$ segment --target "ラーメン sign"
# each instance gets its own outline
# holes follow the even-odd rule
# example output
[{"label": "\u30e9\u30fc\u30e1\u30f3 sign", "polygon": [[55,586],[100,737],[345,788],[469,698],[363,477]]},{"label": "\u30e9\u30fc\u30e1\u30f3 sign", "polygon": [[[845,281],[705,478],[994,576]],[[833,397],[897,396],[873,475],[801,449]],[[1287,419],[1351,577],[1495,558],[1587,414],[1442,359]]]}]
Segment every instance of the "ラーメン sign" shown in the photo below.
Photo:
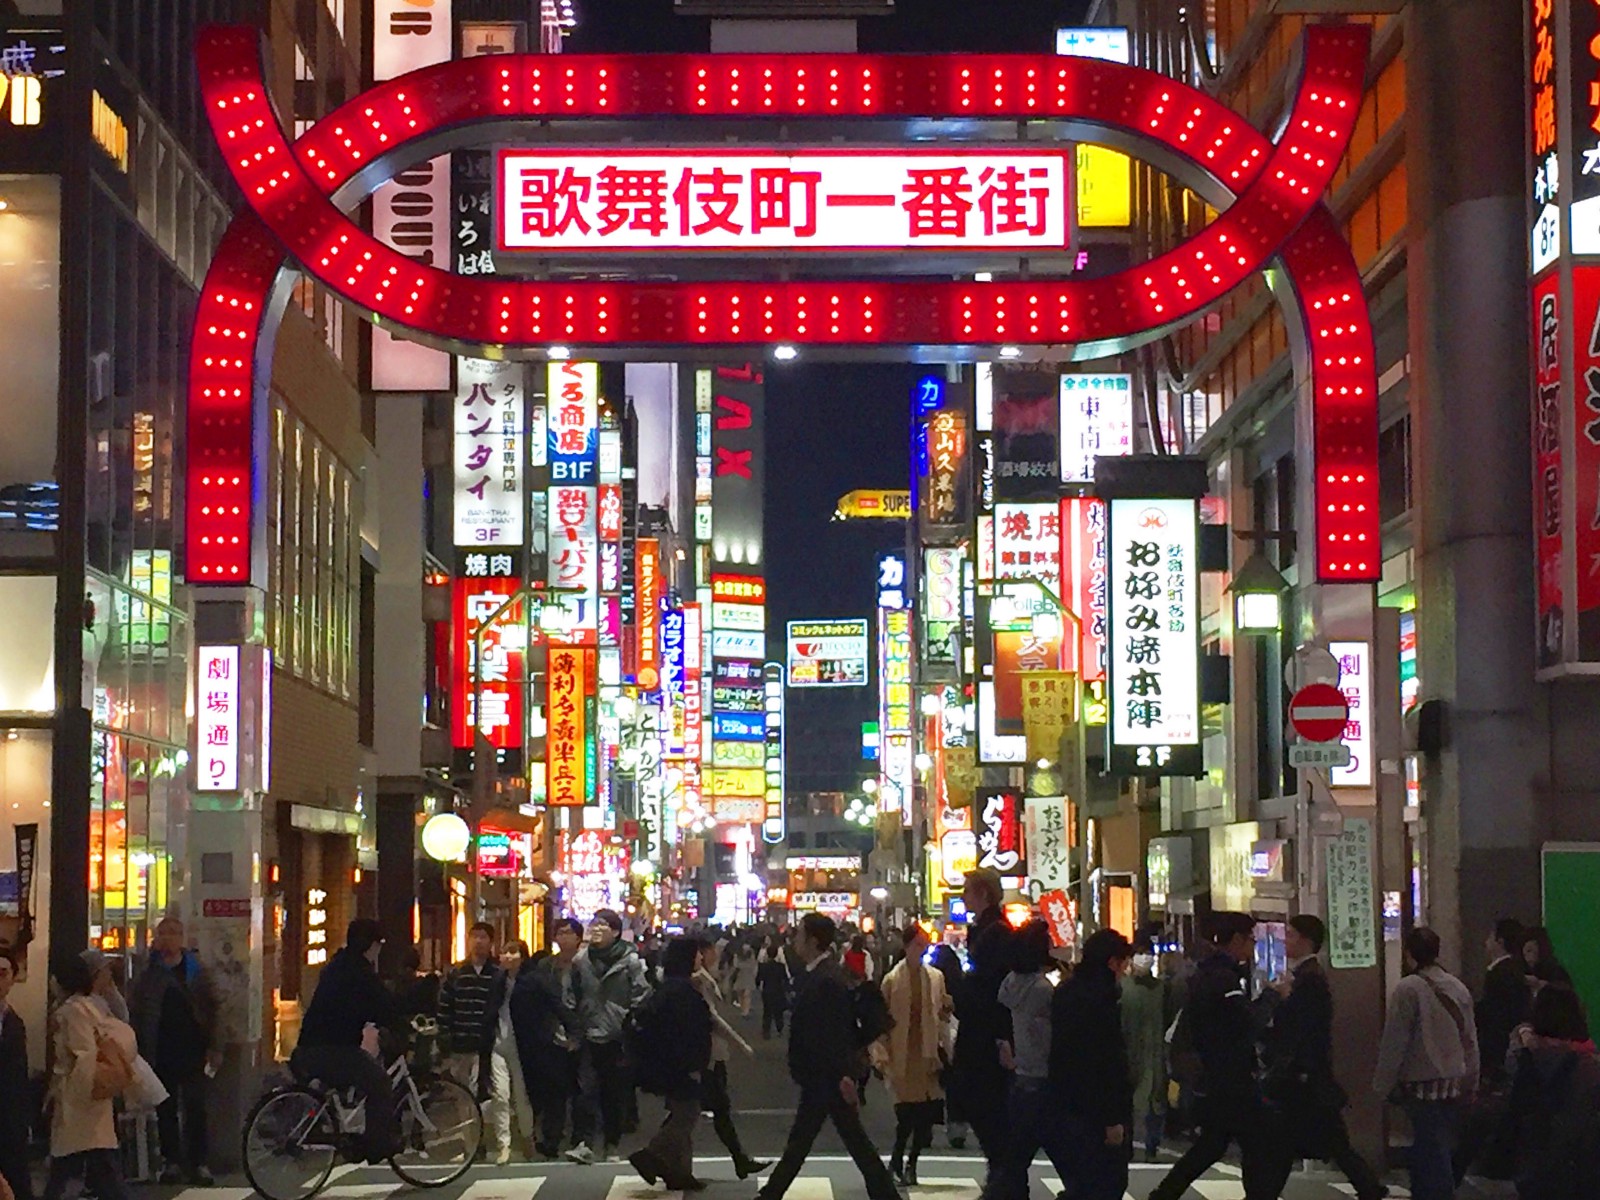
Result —
[{"label": "\u30e9\u30fc\u30e1\u30f3 sign", "polygon": [[1201,770],[1198,669],[1199,631],[1198,501],[1192,498],[1115,498],[1109,501],[1109,555],[1110,772],[1131,775],[1198,775]]},{"label": "\u30e9\u30fc\u30e1\u30f3 sign", "polygon": [[660,251],[889,250],[1064,250],[1070,245],[1073,195],[1070,149],[961,147],[770,151],[720,145],[701,149],[504,149],[497,159],[497,251],[532,254]]}]

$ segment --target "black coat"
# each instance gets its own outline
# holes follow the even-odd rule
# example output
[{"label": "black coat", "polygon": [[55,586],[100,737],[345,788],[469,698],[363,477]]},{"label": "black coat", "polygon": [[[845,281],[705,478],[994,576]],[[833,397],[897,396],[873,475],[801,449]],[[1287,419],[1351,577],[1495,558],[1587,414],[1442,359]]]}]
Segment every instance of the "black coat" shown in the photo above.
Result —
[{"label": "black coat", "polygon": [[1295,969],[1291,993],[1275,1007],[1264,1043],[1263,1090],[1266,1100],[1288,1120],[1299,1151],[1306,1156],[1322,1158],[1332,1153],[1347,1097],[1335,1080],[1332,1059],[1333,1000],[1329,982],[1318,960],[1312,957]]},{"label": "black coat", "polygon": [[[526,1060],[541,1050],[553,1048],[558,1044],[558,1033],[565,1032],[569,1047],[577,1047],[583,1040],[582,1003],[583,973],[571,967],[564,973],[554,956],[546,956],[524,966],[518,973],[510,993],[510,1016],[520,1055]],[[568,979],[574,992],[575,1005],[568,1007],[564,1002]]]},{"label": "black coat", "polygon": [[4,1098],[0,1103],[0,1153],[27,1146],[31,1139],[32,1090],[29,1070],[26,1028],[20,1015],[8,1008],[0,1025],[0,1097]]},{"label": "black coat", "polygon": [[1008,1076],[1000,1062],[996,1042],[1011,1040],[1011,1014],[998,1000],[999,987],[1011,969],[1013,933],[997,906],[986,910],[968,930],[968,967],[954,995],[954,1012],[958,1022],[953,1068],[953,1087],[960,1093],[961,1103],[972,1110],[1002,1103],[1008,1089]]},{"label": "black coat", "polygon": [[762,961],[757,967],[757,984],[763,998],[764,1004],[769,1008],[777,1010],[786,1008],[789,1001],[790,979],[787,966],[781,958],[770,958]]},{"label": "black coat", "polygon": [[338,1046],[356,1047],[360,1045],[364,1026],[370,1022],[383,1030],[399,1016],[399,1006],[393,995],[381,982],[375,969],[365,956],[355,953],[347,947],[338,951],[322,970],[316,989],[302,1019],[298,1045],[307,1047]]},{"label": "black coat", "polygon": [[694,1085],[698,1074],[709,1067],[712,1053],[713,1019],[707,1002],[689,978],[668,976],[646,1004],[660,1006],[660,1021],[674,1034],[662,1057],[662,1065],[666,1071],[666,1095],[679,1095]]},{"label": "black coat", "polygon": [[863,1056],[856,1034],[856,1025],[849,987],[841,965],[830,956],[809,971],[802,967],[797,979],[787,1060],[792,1078],[806,1093],[835,1094],[842,1080],[860,1078]]},{"label": "black coat", "polygon": [[1201,1076],[1197,1091],[1215,1106],[1252,1108],[1257,1100],[1255,1026],[1245,978],[1245,967],[1220,950],[1201,962],[1191,980],[1183,1020],[1189,1027],[1188,1033],[1201,1064]]},{"label": "black coat", "polygon": [[1133,1103],[1131,1077],[1120,1014],[1120,991],[1116,977],[1108,967],[1080,968],[1053,994],[1051,1017],[1050,1080],[1066,1110],[1098,1129],[1131,1124]]},{"label": "black coat", "polygon": [[1507,956],[1490,968],[1486,974],[1483,994],[1476,1006],[1476,1026],[1479,1040],[1481,1075],[1492,1080],[1504,1077],[1506,1060],[1512,1032],[1530,1016],[1531,994],[1527,981],[1525,965],[1519,956]]}]

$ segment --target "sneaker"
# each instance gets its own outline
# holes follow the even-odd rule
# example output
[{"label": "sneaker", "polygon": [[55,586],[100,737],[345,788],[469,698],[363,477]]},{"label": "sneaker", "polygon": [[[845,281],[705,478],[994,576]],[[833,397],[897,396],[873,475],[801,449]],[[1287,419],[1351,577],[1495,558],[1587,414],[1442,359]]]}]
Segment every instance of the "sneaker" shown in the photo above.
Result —
[{"label": "sneaker", "polygon": [[595,1161],[595,1155],[586,1143],[581,1143],[565,1153],[565,1157],[568,1161],[580,1165],[592,1165]]},{"label": "sneaker", "polygon": [[499,1150],[495,1155],[493,1160],[494,1166],[501,1167],[508,1165],[511,1161],[511,1150],[507,1147]]},{"label": "sneaker", "polygon": [[604,1148],[602,1161],[607,1164],[617,1164],[623,1161],[618,1147],[614,1145],[609,1145]]}]

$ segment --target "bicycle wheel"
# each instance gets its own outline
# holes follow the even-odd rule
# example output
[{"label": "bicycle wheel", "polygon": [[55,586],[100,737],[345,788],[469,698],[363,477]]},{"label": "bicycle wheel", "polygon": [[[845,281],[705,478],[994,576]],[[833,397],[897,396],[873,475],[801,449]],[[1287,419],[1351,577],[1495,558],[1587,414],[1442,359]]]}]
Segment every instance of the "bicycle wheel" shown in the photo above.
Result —
[{"label": "bicycle wheel", "polygon": [[309,1200],[325,1186],[337,1158],[337,1133],[332,1113],[319,1095],[304,1089],[287,1089],[268,1093],[253,1108],[244,1126],[242,1155],[246,1176],[255,1190],[268,1200]]},{"label": "bicycle wheel", "polygon": [[483,1114],[473,1094],[454,1080],[439,1078],[417,1082],[417,1102],[406,1094],[397,1107],[403,1150],[389,1160],[392,1168],[406,1182],[418,1187],[435,1188],[447,1185],[465,1173],[474,1161],[483,1139]]}]

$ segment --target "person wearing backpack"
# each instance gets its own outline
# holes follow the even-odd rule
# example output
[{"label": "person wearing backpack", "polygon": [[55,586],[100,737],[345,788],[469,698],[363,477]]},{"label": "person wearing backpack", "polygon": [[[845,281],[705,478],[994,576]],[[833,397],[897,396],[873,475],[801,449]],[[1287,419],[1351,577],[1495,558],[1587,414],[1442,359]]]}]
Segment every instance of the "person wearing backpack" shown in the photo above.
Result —
[{"label": "person wearing backpack", "polygon": [[867,1043],[843,969],[832,953],[838,928],[832,918],[809,912],[801,919],[794,944],[799,967],[788,1054],[789,1072],[802,1091],[797,1112],[782,1158],[758,1194],[759,1200],[781,1200],[797,1176],[825,1122],[831,1120],[867,1185],[868,1200],[899,1200],[895,1184],[862,1124],[857,1081]]},{"label": "person wearing backpack", "polygon": [[693,1176],[693,1130],[701,1112],[704,1078],[712,1063],[713,1013],[693,979],[701,949],[699,938],[679,937],[668,943],[662,955],[663,982],[631,1015],[629,1049],[642,1089],[662,1096],[667,1111],[663,1123],[649,1144],[629,1157],[629,1162],[645,1181],[653,1186],[660,1179],[670,1191],[703,1191],[707,1185]]},{"label": "person wearing backpack", "polygon": [[43,1200],[62,1200],[70,1183],[81,1179],[99,1200],[126,1200],[127,1194],[119,1165],[113,1101],[132,1084],[132,1064],[137,1052],[136,1037],[130,1025],[104,1014],[92,997],[95,979],[87,963],[76,954],[61,957],[53,973],[65,999],[55,1015],[54,1063],[49,1095],[51,1110],[51,1166]]},{"label": "person wearing backpack", "polygon": [[918,1156],[932,1144],[933,1126],[942,1119],[944,1093],[941,1083],[943,1032],[950,1015],[950,1002],[946,994],[943,976],[923,961],[931,941],[920,925],[913,923],[901,934],[906,954],[885,976],[882,991],[891,1028],[872,1044],[874,1062],[885,1074],[895,1099],[896,1135],[890,1170],[898,1183],[916,1185]]},{"label": "person wearing backpack", "polygon": [[1374,1073],[1373,1090],[1404,1107],[1414,1131],[1409,1165],[1412,1196],[1417,1200],[1451,1200],[1456,1190],[1452,1154],[1464,1100],[1470,1099],[1478,1079],[1479,1054],[1472,998],[1466,986],[1439,966],[1440,940],[1436,932],[1421,926],[1408,932],[1403,941],[1404,964],[1408,972],[1391,993]]},{"label": "person wearing backpack", "polygon": [[1518,1028],[1509,1040],[1508,1066],[1513,1080],[1506,1115],[1514,1148],[1516,1184],[1519,1200],[1592,1200],[1600,1191],[1600,1059],[1590,1035],[1580,999],[1571,988],[1554,982],[1542,987],[1533,1001],[1531,1023]]}]

